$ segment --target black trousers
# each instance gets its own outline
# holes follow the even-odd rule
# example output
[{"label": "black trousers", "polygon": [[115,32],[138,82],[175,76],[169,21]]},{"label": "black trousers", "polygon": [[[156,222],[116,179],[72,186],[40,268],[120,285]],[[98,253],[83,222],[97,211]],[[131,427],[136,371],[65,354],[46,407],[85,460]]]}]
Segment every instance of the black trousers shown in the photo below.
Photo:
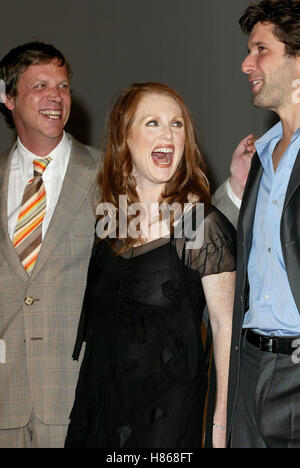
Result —
[{"label": "black trousers", "polygon": [[257,348],[245,341],[241,357],[240,383],[236,408],[234,417],[231,441],[231,448],[300,448],[300,364],[299,353],[292,356],[261,351]]}]

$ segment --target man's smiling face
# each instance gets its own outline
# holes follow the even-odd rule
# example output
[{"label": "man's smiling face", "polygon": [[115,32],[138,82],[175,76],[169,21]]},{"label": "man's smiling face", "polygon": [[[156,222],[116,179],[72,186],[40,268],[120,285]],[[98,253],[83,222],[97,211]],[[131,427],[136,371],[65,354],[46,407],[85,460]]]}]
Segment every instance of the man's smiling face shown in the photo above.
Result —
[{"label": "man's smiling face", "polygon": [[253,94],[252,101],[255,106],[276,111],[291,104],[292,83],[297,78],[296,73],[296,59],[287,55],[285,44],[280,41],[274,34],[274,25],[271,23],[265,23],[259,22],[253,27],[248,45],[249,53],[242,65],[242,71],[248,75]]},{"label": "man's smiling face", "polygon": [[51,140],[51,146],[58,144],[62,137],[63,131],[69,117],[71,105],[70,86],[68,72],[66,66],[61,66],[56,59],[43,64],[37,64],[29,66],[20,76],[17,87],[17,96],[13,98],[7,98],[6,105],[12,114],[18,135],[22,142],[26,142],[28,147],[37,140],[44,141]]}]

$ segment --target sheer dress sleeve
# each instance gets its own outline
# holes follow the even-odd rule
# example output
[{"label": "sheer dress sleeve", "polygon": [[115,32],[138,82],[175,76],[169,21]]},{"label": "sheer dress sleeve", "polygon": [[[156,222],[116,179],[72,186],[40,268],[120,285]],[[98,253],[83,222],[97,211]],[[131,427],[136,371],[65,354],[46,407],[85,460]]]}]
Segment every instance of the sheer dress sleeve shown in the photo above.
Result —
[{"label": "sheer dress sleeve", "polygon": [[218,210],[213,208],[205,217],[200,226],[196,226],[196,234],[200,229],[202,233],[202,244],[194,248],[187,248],[187,238],[177,239],[177,250],[179,255],[183,258],[186,265],[193,270],[197,270],[201,278],[210,275],[235,271],[236,267],[236,233],[235,229],[227,218]]}]

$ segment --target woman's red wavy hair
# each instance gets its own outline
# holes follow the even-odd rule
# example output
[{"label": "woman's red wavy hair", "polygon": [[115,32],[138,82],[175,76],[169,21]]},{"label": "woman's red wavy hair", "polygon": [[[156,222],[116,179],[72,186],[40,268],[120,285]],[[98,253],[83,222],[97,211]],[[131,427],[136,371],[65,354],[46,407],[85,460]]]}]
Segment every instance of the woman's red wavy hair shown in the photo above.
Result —
[{"label": "woman's red wavy hair", "polygon": [[[192,196],[205,204],[205,210],[211,206],[211,199],[209,185],[206,175],[206,167],[198,146],[195,129],[192,118],[185,103],[179,94],[167,85],[148,82],[150,83],[137,83],[124,90],[118,97],[108,118],[106,131],[107,139],[105,146],[103,164],[98,176],[99,189],[101,194],[99,203],[108,203],[114,205],[117,215],[119,211],[119,195],[126,195],[129,207],[132,203],[143,202],[139,198],[136,188],[136,181],[132,173],[133,168],[131,155],[127,143],[128,136],[138,104],[145,94],[159,94],[171,97],[179,104],[184,121],[185,133],[185,148],[183,157],[172,179],[166,183],[164,192],[162,193],[160,202],[169,204],[178,203],[183,207],[184,203],[188,203]],[[116,239],[106,238],[113,249],[117,254],[121,254],[135,245],[138,241],[129,237],[122,240],[122,248],[116,248]],[[133,217],[128,216],[128,225]],[[118,218],[117,220],[117,241],[118,239]]]}]

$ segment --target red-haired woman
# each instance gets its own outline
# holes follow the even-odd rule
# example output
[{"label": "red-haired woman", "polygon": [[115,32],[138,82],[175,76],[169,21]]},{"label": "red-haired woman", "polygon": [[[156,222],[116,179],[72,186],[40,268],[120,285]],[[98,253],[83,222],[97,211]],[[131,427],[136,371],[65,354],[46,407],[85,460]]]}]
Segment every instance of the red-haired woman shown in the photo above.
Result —
[{"label": "red-haired woman", "polygon": [[110,116],[103,166],[99,175],[101,198],[98,208],[99,222],[97,229],[98,238],[93,251],[89,271],[85,299],[74,356],[78,360],[82,342],[86,340],[86,348],[76,392],[76,397],[65,447],[140,448],[200,448],[202,444],[202,427],[207,385],[207,369],[201,334],[201,321],[204,307],[207,303],[213,336],[217,383],[213,438],[215,447],[225,447],[226,408],[228,368],[235,275],[235,230],[226,218],[211,206],[208,180],[204,173],[204,164],[198,148],[192,119],[182,98],[170,87],[157,83],[133,84],[118,97]]}]

